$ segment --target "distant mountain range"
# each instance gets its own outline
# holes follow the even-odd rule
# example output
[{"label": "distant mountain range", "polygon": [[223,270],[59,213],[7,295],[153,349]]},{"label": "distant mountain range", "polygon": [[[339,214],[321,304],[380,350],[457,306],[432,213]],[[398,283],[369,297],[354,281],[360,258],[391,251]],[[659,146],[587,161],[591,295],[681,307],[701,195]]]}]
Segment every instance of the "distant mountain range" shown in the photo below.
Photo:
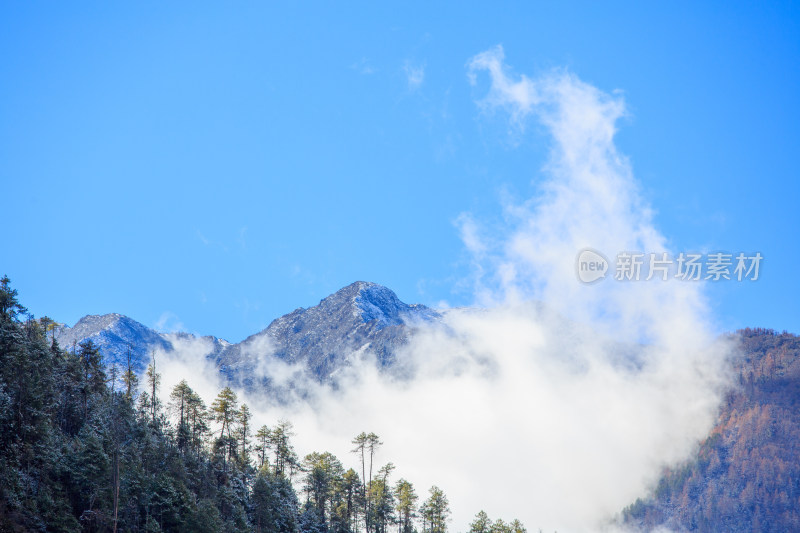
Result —
[{"label": "distant mountain range", "polygon": [[[255,378],[254,368],[271,359],[302,367],[321,382],[328,381],[336,370],[346,364],[349,355],[368,349],[374,354],[380,367],[387,368],[391,366],[398,348],[408,342],[409,337],[419,324],[439,321],[440,313],[423,305],[403,303],[392,290],[378,284],[358,281],[323,299],[314,307],[297,309],[275,320],[265,329],[236,344],[212,336],[200,337],[208,342],[209,350],[207,356],[230,381],[248,387],[270,385],[264,378]],[[126,367],[129,353],[135,370],[139,373],[146,368],[153,350],[172,352],[180,341],[198,339],[189,333],[161,333],[126,316],[115,314],[89,315],[82,318],[72,327],[62,326],[54,335],[60,346],[68,349],[90,339],[98,346],[106,364]]]}]

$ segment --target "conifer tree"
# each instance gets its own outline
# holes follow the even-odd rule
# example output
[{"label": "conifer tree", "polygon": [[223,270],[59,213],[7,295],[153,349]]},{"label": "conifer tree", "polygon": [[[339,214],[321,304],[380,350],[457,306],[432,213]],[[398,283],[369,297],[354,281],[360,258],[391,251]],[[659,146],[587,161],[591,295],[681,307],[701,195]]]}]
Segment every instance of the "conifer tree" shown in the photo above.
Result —
[{"label": "conifer tree", "polygon": [[215,421],[220,424],[220,435],[215,444],[216,449],[222,452],[223,465],[225,466],[229,460],[235,456],[236,444],[236,440],[232,435],[234,431],[234,425],[237,419],[238,413],[238,401],[236,393],[229,387],[225,387],[218,395],[212,404],[211,409]]},{"label": "conifer tree", "polygon": [[[394,490],[394,495],[396,503],[396,509],[398,517],[398,533],[413,533],[413,521],[416,517],[416,508],[418,497],[411,482],[401,478],[396,484]],[[487,533],[485,530],[477,533]]]},{"label": "conifer tree", "polygon": [[128,344],[126,354],[126,365],[123,374],[123,382],[126,388],[125,397],[132,403],[135,399],[135,395],[138,385],[138,377],[135,372],[133,365],[133,356],[130,344]]},{"label": "conifer tree", "polygon": [[249,441],[251,433],[250,422],[252,418],[251,412],[246,404],[242,404],[237,414],[238,429],[236,433],[239,447],[240,463],[243,465],[250,465],[250,445]]},{"label": "conifer tree", "polygon": [[421,506],[420,511],[423,521],[423,533],[446,533],[447,529],[447,523],[450,513],[449,502],[443,491],[438,486],[432,486],[429,490],[429,497]]},{"label": "conifer tree", "polygon": [[288,421],[284,420],[280,420],[270,433],[270,448],[273,452],[275,457],[275,474],[279,476],[286,476],[291,479],[293,472],[299,465],[298,458],[290,441],[290,437],[294,436],[292,424]]},{"label": "conifer tree", "polygon": [[150,389],[149,404],[152,426],[156,429],[160,429],[158,417],[160,410],[160,403],[158,397],[158,392],[161,381],[161,376],[156,370],[156,362],[155,351],[151,351],[151,362],[147,369],[146,375],[149,388]]},{"label": "conifer tree", "polygon": [[176,442],[179,450],[183,453],[188,446],[191,438],[191,433],[189,419],[189,407],[190,399],[194,392],[185,380],[181,380],[173,389],[170,395],[170,408],[177,417],[177,426],[175,432]]},{"label": "conifer tree", "polygon": [[263,468],[268,462],[267,454],[269,449],[270,435],[270,430],[268,426],[262,425],[256,433],[255,435],[256,439],[256,443],[253,449],[256,451],[259,465],[259,468]]}]

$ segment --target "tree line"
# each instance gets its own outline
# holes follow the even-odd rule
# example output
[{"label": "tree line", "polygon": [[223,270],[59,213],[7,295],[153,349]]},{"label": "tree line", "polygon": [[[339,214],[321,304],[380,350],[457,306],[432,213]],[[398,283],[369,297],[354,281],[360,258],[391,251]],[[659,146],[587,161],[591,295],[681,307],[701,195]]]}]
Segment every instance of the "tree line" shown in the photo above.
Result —
[{"label": "tree line", "polygon": [[[162,399],[157,362],[154,357],[140,383],[129,355],[126,367],[105,367],[100,352],[90,340],[67,349],[60,348],[53,333],[55,322],[48,318],[34,319],[18,301],[7,276],[0,280],[0,531],[97,532],[149,532],[402,533],[448,533],[450,506],[444,491],[434,485],[422,496],[408,479],[394,478],[394,464],[375,465],[376,454],[383,443],[375,433],[362,432],[351,441],[358,469],[348,468],[330,452],[313,452],[300,459],[293,446],[293,425],[285,419],[254,429],[251,410],[226,386],[208,406],[184,379]],[[471,533],[526,533],[520,522],[491,521],[481,510],[471,526]]]}]

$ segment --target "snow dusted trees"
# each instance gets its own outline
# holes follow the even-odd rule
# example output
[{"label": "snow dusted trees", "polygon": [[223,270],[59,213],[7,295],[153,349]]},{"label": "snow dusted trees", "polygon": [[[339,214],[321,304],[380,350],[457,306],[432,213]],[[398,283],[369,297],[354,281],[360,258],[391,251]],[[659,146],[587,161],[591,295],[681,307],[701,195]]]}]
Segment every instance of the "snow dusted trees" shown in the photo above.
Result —
[{"label": "snow dusted trees", "polygon": [[[220,391],[209,408],[185,379],[173,386],[163,404],[155,358],[148,367],[142,391],[130,359],[120,372],[123,387],[116,381],[116,369],[108,380],[99,349],[89,341],[62,351],[47,335],[52,320],[21,319],[25,312],[7,278],[0,279],[0,531],[127,532],[391,533],[439,533],[446,533],[449,508],[444,492],[434,486],[422,507],[412,484],[403,478],[394,483],[392,462],[377,468],[382,442],[375,433],[362,432],[352,441],[356,458],[351,469],[330,452],[311,452],[300,463],[292,441],[294,431],[291,423],[283,419],[253,431],[254,415],[229,386]],[[300,505],[294,483],[302,487],[305,501]],[[503,530],[474,533],[523,533]]]}]

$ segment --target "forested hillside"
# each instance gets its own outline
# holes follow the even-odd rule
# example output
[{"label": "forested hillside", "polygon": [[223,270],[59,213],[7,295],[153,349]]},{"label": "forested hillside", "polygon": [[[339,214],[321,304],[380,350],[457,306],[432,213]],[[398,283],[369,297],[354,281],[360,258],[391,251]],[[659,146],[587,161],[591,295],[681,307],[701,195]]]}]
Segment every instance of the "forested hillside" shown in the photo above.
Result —
[{"label": "forested hillside", "polygon": [[746,329],[739,332],[743,355],[734,363],[738,386],[729,393],[716,425],[694,459],[683,465],[665,472],[655,491],[654,498],[647,501],[639,500],[625,511],[626,522],[650,529],[662,523],[673,529],[705,532],[800,531],[800,337],[785,332],[780,334],[768,329]]},{"label": "forested hillside", "polygon": [[[353,439],[352,469],[327,451],[299,458],[292,445],[292,424],[287,421],[275,421],[271,427],[252,428],[250,411],[228,387],[208,406],[184,380],[166,394],[160,390],[158,368],[148,367],[143,388],[131,368],[113,366],[106,372],[100,352],[90,341],[63,351],[48,332],[53,321],[28,316],[6,276],[0,283],[0,531],[5,532],[189,532],[386,533],[390,531],[443,533],[448,529],[449,503],[443,491],[435,486],[421,494],[410,481],[394,477],[394,464],[373,465],[374,453],[382,443],[377,435],[364,432]],[[524,533],[522,523],[480,521],[481,528],[491,526],[492,533]]]},{"label": "forested hillside", "polygon": [[[230,388],[224,388],[208,406],[185,380],[169,391],[162,391],[157,367],[151,365],[141,379],[128,365],[106,365],[99,350],[89,341],[64,351],[52,336],[52,320],[28,315],[6,277],[0,281],[0,532],[158,532],[445,533],[449,526],[450,505],[444,492],[435,486],[424,492],[399,475],[393,463],[375,464],[375,453],[382,444],[378,436],[367,431],[352,439],[352,455],[338,458],[327,452],[314,452],[300,458],[292,445],[292,423],[277,419],[269,426],[253,427],[251,413]],[[664,525],[679,531],[800,531],[800,336],[763,329],[747,329],[736,333],[743,350],[734,364],[736,383],[725,399],[717,424],[692,460],[666,471],[651,498],[638,500],[622,512],[626,525],[647,531]],[[492,520],[481,510],[470,526],[470,533],[525,533],[520,521]]]}]

